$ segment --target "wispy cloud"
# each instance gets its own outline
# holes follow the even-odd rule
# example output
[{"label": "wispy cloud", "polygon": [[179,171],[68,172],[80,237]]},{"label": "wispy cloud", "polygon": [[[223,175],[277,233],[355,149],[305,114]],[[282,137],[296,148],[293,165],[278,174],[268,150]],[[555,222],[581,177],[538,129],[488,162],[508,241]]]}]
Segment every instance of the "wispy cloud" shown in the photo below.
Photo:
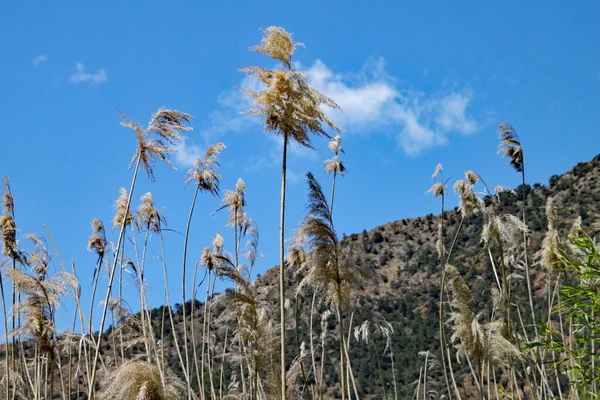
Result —
[{"label": "wispy cloud", "polygon": [[186,140],[178,144],[176,148],[177,152],[175,154],[175,161],[178,166],[189,168],[193,166],[197,158],[199,158],[202,154],[200,147],[196,145],[190,144]]},{"label": "wispy cloud", "polygon": [[95,84],[101,84],[107,82],[107,77],[106,70],[103,68],[95,73],[86,72],[86,68],[83,63],[76,63],[75,72],[71,76],[71,81],[76,84],[88,82]]},{"label": "wispy cloud", "polygon": [[332,117],[348,132],[362,132],[366,133],[386,131],[393,132],[401,149],[406,153],[412,155],[418,154],[436,146],[447,144],[449,134],[456,133],[466,135],[474,133],[478,128],[478,122],[468,111],[473,95],[470,90],[447,90],[441,89],[433,93],[425,93],[402,89],[396,79],[386,74],[383,58],[365,64],[363,70],[356,74],[333,73],[322,61],[318,60],[306,70],[309,80],[314,87],[337,102],[344,112],[334,111]]},{"label": "wispy cloud", "polygon": [[47,61],[47,56],[43,55],[39,55],[32,59],[32,64],[36,67],[43,63]]}]

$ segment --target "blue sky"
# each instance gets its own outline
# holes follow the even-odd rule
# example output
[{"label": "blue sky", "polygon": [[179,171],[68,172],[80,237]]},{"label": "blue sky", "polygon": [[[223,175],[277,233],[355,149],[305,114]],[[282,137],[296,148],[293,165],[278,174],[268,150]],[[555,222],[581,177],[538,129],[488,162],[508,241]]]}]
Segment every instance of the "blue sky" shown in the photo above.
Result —
[{"label": "blue sky", "polygon": [[[88,294],[95,256],[85,250],[92,218],[99,217],[109,226],[119,187],[129,187],[132,172],[126,169],[136,146],[133,133],[120,126],[116,106],[132,120],[145,124],[153,112],[163,106],[189,112],[195,116],[189,138],[175,162],[177,171],[159,165],[154,184],[142,176],[133,198],[135,208],[141,195],[150,190],[172,229],[182,233],[194,190],[182,187],[188,164],[210,144],[221,140],[228,146],[221,156],[222,189],[232,189],[240,176],[247,182],[248,214],[259,222],[262,255],[256,273],[277,264],[281,142],[263,132],[258,120],[238,114],[248,103],[235,87],[251,84],[238,69],[250,65],[274,66],[272,62],[247,50],[261,40],[259,28],[280,24],[307,46],[295,54],[296,67],[305,70],[314,86],[340,103],[345,113],[330,115],[346,132],[343,138],[347,175],[339,182],[336,197],[336,223],[339,234],[359,232],[398,219],[438,212],[438,201],[426,196],[435,164],[442,162],[446,176],[460,177],[467,168],[479,172],[488,183],[515,187],[520,179],[497,153],[497,125],[508,120],[518,131],[524,146],[528,181],[546,183],[549,177],[599,153],[600,47],[600,4],[590,1],[567,7],[564,2],[402,2],[364,1],[342,2],[308,0],[300,2],[135,2],[7,2],[1,8],[0,106],[4,116],[0,175],[10,177],[16,204],[16,221],[22,235],[50,228],[64,260],[75,260],[84,295]],[[315,139],[316,152],[293,147],[290,153],[287,234],[296,227],[304,212],[306,171],[313,171],[326,189],[331,184],[321,164],[329,156],[326,140]],[[219,205],[219,200],[205,195],[199,198],[190,239],[190,266],[217,231],[231,244],[233,235],[225,226],[225,214],[210,215]],[[179,301],[181,234],[165,233],[173,302]],[[162,273],[155,259],[150,277],[152,307],[162,304]],[[68,300],[58,322],[65,327],[74,305]],[[155,240],[152,252],[158,255],[160,247]],[[116,241],[117,232],[110,231],[110,239]],[[129,297],[135,310],[134,294]]]}]

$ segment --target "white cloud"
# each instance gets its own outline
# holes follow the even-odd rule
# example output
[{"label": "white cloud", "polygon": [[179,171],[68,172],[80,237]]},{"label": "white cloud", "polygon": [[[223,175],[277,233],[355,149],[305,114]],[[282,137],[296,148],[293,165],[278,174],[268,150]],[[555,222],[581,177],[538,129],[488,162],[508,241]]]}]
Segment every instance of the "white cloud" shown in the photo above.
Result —
[{"label": "white cloud", "polygon": [[[399,95],[397,91],[384,76],[382,66],[379,61],[371,65],[372,71],[364,71],[365,73],[370,72],[369,76],[354,77],[349,75],[334,74],[322,61],[318,60],[305,72],[312,86],[319,91],[336,101],[344,113],[335,113],[336,121],[344,124],[353,126],[379,119],[385,111],[386,106],[392,103]],[[348,84],[344,81],[353,81]]]},{"label": "white cloud", "polygon": [[477,123],[474,119],[467,116],[466,110],[469,104],[471,97],[469,93],[452,93],[441,100],[439,103],[440,110],[436,121],[439,126],[447,130],[451,131],[453,130],[465,134],[469,134],[474,133],[477,129]]},{"label": "white cloud", "polygon": [[446,144],[450,133],[457,133],[465,135],[474,133],[478,128],[478,122],[467,112],[472,100],[472,92],[466,90],[460,91],[449,91],[440,90],[434,93],[428,94],[401,89],[394,78],[390,77],[385,71],[383,58],[367,64],[359,74],[341,74],[332,72],[322,61],[318,60],[306,70],[310,82],[315,88],[334,100],[340,105],[343,113],[333,112],[331,116],[349,133],[360,132],[369,133],[377,131],[393,131],[397,136],[397,142],[405,153],[415,155],[433,147]]},{"label": "white cloud", "polygon": [[106,70],[103,68],[96,73],[92,73],[86,72],[86,67],[80,62],[76,63],[75,72],[71,76],[71,81],[76,84],[79,84],[83,82],[89,82],[95,84],[101,84],[107,82],[107,77]]},{"label": "white cloud", "polygon": [[194,164],[197,158],[199,158],[202,154],[200,147],[195,145],[188,144],[187,140],[181,142],[176,146],[175,161],[177,165],[188,168],[191,168]]},{"label": "white cloud", "polygon": [[36,67],[43,63],[47,61],[47,56],[43,55],[39,55],[32,59],[32,64]]}]

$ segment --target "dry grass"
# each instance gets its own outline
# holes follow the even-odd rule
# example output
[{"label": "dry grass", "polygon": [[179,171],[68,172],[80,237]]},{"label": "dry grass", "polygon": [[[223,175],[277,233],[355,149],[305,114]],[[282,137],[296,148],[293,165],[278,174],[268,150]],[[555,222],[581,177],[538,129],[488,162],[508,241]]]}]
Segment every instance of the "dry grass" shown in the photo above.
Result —
[{"label": "dry grass", "polygon": [[107,387],[100,397],[107,400],[112,399],[135,400],[173,400],[180,399],[184,396],[186,385],[172,373],[168,372],[164,378],[164,384],[161,379],[161,375],[158,367],[150,363],[142,361],[131,361],[124,364],[106,377],[105,386]]}]

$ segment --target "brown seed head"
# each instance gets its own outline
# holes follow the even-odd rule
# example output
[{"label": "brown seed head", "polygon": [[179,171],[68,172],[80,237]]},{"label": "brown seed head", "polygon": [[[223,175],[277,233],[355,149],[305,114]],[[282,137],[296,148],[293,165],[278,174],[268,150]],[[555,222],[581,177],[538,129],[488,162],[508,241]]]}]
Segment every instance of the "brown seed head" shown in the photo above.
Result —
[{"label": "brown seed head", "polygon": [[166,220],[163,214],[158,211],[155,207],[151,193],[147,192],[140,198],[141,202],[136,212],[135,221],[138,229],[143,230],[147,229],[153,232],[159,232],[163,224],[166,224]]},{"label": "brown seed head", "polygon": [[187,171],[185,185],[192,182],[196,183],[200,190],[206,191],[214,195],[218,195],[221,176],[217,173],[216,169],[219,165],[218,158],[219,155],[226,146],[220,142],[208,147],[205,153],[204,159],[200,158],[196,159],[193,167]]},{"label": "brown seed head", "polygon": [[523,152],[521,144],[516,131],[514,129],[510,123],[504,123],[498,126],[500,141],[498,153],[510,159],[510,165],[518,172],[522,172],[524,167],[523,158]]},{"label": "brown seed head", "polygon": [[127,226],[131,224],[133,218],[130,211],[129,200],[127,192],[125,188],[121,188],[119,191],[119,196],[115,202],[114,207],[115,211],[112,223],[114,228],[120,228],[123,224]]},{"label": "brown seed head", "polygon": [[330,137],[323,125],[337,131],[342,132],[327,116],[323,110],[323,106],[339,109],[338,105],[331,99],[318,92],[309,85],[306,75],[301,72],[291,70],[291,51],[294,47],[288,34],[279,28],[269,30],[261,45],[257,47],[260,53],[267,54],[283,62],[288,68],[270,70],[259,67],[247,67],[242,69],[249,77],[259,79],[264,85],[264,89],[258,91],[242,88],[241,91],[253,99],[252,107],[244,113],[264,118],[266,132],[274,132],[297,142],[303,146],[311,148],[310,132],[319,136]]},{"label": "brown seed head", "polygon": [[145,130],[138,124],[130,120],[119,110],[118,111],[122,119],[122,126],[132,129],[135,132],[138,143],[138,147],[131,161],[130,166],[136,163],[138,159],[146,171],[149,178],[154,181],[154,175],[153,171],[154,163],[158,160],[162,161],[172,167],[172,163],[168,158],[170,154],[177,152],[175,145],[184,139],[177,133],[193,129],[185,124],[191,123],[193,117],[189,114],[174,110],[161,108],[154,114]]},{"label": "brown seed head", "polygon": [[94,251],[99,257],[103,257],[105,253],[106,249],[107,242],[105,234],[105,229],[102,221],[98,218],[94,218],[92,222],[92,235],[89,236],[88,241],[88,251]]},{"label": "brown seed head", "polygon": [[293,42],[292,35],[282,28],[275,26],[271,26],[265,29],[262,29],[263,36],[260,45],[252,47],[251,50],[258,53],[266,55],[274,59],[281,61],[287,68],[291,68],[291,59],[296,47],[303,46],[302,43]]}]

